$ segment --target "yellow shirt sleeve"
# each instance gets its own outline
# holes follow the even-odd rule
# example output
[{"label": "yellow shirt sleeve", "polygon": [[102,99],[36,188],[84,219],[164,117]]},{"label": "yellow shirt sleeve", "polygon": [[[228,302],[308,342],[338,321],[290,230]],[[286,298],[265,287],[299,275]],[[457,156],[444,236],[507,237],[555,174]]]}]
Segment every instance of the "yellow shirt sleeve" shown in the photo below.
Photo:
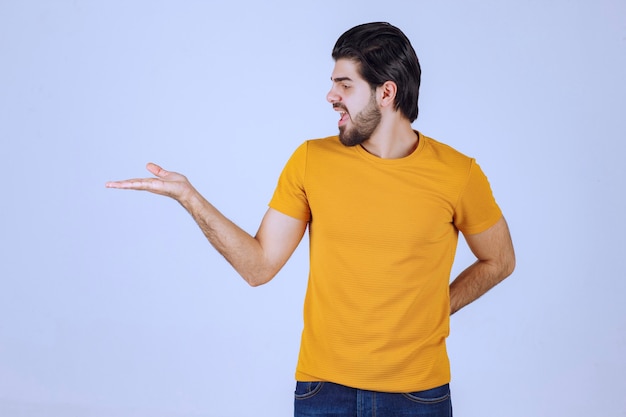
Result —
[{"label": "yellow shirt sleeve", "polygon": [[502,213],[494,198],[488,179],[476,161],[472,160],[467,183],[459,198],[455,211],[454,224],[459,230],[465,234],[475,234],[486,230],[497,222],[502,217]]},{"label": "yellow shirt sleeve", "polygon": [[306,161],[308,144],[304,141],[294,152],[285,166],[280,176],[272,198],[269,204],[270,207],[282,213],[297,219],[306,221],[310,220],[311,215],[306,192],[304,188],[304,181],[306,166]]}]

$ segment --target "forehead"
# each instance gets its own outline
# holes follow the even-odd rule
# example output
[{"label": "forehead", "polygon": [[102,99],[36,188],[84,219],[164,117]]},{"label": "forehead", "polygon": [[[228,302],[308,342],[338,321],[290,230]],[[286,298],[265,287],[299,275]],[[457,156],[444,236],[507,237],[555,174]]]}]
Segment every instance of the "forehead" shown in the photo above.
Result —
[{"label": "forehead", "polygon": [[335,61],[334,69],[331,76],[331,80],[335,81],[340,80],[348,80],[356,82],[366,82],[361,76],[359,70],[359,65],[356,61],[342,58]]}]

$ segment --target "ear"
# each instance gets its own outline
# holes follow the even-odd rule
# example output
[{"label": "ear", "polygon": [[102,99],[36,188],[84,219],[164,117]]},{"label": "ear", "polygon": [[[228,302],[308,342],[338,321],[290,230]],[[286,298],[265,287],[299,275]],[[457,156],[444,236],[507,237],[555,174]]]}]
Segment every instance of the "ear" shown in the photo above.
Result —
[{"label": "ear", "polygon": [[387,81],[378,88],[378,92],[379,104],[382,107],[389,107],[393,108],[393,106],[397,92],[397,86],[395,82],[391,81]]}]

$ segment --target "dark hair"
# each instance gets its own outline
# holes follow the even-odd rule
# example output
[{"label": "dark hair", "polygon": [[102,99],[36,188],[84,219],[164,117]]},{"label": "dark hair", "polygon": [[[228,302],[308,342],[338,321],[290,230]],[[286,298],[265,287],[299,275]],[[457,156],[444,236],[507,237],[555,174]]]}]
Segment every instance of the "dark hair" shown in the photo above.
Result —
[{"label": "dark hair", "polygon": [[395,109],[400,111],[412,122],[418,117],[418,102],[421,70],[418,58],[409,40],[401,30],[388,23],[382,22],[375,22],[356,26],[349,30],[339,37],[332,51],[332,56],[335,61],[342,59],[350,59],[359,64],[360,75],[366,80],[373,89],[389,81],[395,82],[397,86],[397,93],[395,103]]}]

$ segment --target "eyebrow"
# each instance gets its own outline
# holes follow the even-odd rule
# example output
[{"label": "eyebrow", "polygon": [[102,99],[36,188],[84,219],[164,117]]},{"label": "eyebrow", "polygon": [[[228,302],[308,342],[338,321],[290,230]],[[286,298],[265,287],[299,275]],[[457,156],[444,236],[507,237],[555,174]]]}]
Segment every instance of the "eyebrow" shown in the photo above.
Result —
[{"label": "eyebrow", "polygon": [[351,78],[347,77],[341,77],[333,78],[332,76],[330,77],[331,81],[338,83],[336,82],[350,81],[354,81]]}]

